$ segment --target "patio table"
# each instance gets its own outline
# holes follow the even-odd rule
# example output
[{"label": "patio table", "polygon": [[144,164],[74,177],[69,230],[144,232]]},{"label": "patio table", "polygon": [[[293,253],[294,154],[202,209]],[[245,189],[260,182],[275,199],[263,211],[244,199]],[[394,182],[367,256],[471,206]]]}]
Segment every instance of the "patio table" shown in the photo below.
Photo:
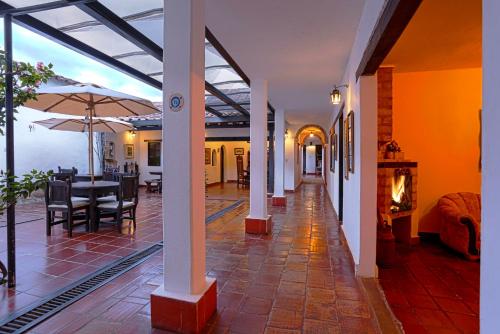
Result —
[{"label": "patio table", "polygon": [[117,193],[119,189],[119,182],[107,181],[95,181],[94,183],[85,181],[86,182],[76,182],[72,184],[72,196],[81,196],[88,197],[90,204],[90,221],[91,231],[95,231],[97,221],[96,216],[96,208],[97,202],[96,200],[98,195],[106,195],[112,192]]}]

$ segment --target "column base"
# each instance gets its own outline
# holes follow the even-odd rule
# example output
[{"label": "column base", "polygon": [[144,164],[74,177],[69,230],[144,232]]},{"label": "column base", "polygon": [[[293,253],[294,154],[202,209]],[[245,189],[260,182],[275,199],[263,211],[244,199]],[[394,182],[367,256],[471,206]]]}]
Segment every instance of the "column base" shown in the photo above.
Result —
[{"label": "column base", "polygon": [[273,196],[272,199],[272,205],[275,206],[286,207],[287,205],[287,198],[284,196]]},{"label": "column base", "polygon": [[268,215],[267,219],[259,218],[253,218],[249,217],[249,216],[245,218],[245,232],[251,234],[267,234],[271,233],[272,229],[272,216]]},{"label": "column base", "polygon": [[204,292],[198,295],[186,295],[165,291],[163,284],[151,294],[151,319],[152,327],[159,329],[181,333],[201,333],[211,316],[215,313],[217,305],[217,295],[216,282],[215,278],[207,277],[207,287]]}]

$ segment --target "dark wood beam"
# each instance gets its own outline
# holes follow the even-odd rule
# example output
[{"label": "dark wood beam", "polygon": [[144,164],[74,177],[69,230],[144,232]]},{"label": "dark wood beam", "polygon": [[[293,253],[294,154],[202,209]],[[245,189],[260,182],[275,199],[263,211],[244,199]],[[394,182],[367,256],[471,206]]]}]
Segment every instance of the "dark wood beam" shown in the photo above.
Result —
[{"label": "dark wood beam", "polygon": [[377,70],[401,35],[423,0],[388,0],[386,5],[375,27],[356,72],[356,79],[363,75],[373,75]]},{"label": "dark wood beam", "polygon": [[249,87],[250,85],[250,80],[248,76],[244,72],[238,64],[225,49],[222,45],[207,27],[205,27],[205,37],[208,41],[226,61],[236,72]]},{"label": "dark wood beam", "polygon": [[205,105],[205,110],[210,113],[218,117],[223,118],[224,118],[224,115],[218,111],[207,105]]},{"label": "dark wood beam", "polygon": [[205,87],[206,91],[207,91],[218,98],[222,101],[227,104],[240,113],[245,116],[249,116],[249,112],[240,105],[226,95],[221,91],[211,84],[206,81],[205,82]]}]

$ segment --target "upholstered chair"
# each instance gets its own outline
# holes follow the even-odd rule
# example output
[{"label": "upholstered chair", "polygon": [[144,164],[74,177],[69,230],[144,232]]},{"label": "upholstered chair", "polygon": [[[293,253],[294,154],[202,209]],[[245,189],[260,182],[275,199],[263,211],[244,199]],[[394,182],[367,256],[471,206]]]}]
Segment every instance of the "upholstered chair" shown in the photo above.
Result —
[{"label": "upholstered chair", "polygon": [[461,193],[454,193],[445,195],[439,200],[438,205],[442,223],[441,227],[440,238],[442,242],[451,248],[461,253],[469,260],[479,260],[480,252],[481,210],[481,198],[480,194],[463,192]]}]

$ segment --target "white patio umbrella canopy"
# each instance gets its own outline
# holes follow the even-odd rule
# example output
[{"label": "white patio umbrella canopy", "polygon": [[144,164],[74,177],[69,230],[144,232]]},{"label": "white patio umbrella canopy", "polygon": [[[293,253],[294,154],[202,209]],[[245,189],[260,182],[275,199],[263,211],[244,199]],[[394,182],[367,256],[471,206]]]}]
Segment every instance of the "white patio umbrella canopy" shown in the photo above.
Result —
[{"label": "white patio umbrella canopy", "polygon": [[89,165],[92,183],[94,179],[93,156],[93,117],[111,117],[130,116],[147,115],[158,111],[151,101],[126,94],[109,89],[93,84],[82,84],[46,87],[37,90],[37,100],[29,100],[24,106],[31,108],[49,112],[80,116],[88,116],[90,121],[89,126],[89,143],[90,167]]},{"label": "white patio umbrella canopy", "polygon": [[[52,118],[44,120],[36,121],[34,123],[45,127],[52,130],[56,130],[78,132],[89,132],[90,118],[85,117],[73,118]],[[134,129],[132,124],[120,120],[109,118],[93,118],[93,131],[96,132],[117,133]]]}]

